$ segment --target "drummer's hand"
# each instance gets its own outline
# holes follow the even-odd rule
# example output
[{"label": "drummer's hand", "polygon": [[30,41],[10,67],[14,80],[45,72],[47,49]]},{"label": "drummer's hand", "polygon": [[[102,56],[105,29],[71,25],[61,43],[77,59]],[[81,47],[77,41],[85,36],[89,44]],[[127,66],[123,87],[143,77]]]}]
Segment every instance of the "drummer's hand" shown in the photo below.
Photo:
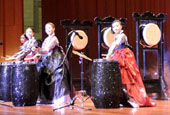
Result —
[{"label": "drummer's hand", "polygon": [[15,59],[16,61],[20,61],[21,60],[21,56],[17,56]]},{"label": "drummer's hand", "polygon": [[33,58],[33,59],[37,59],[35,58],[40,59],[42,55],[38,53],[34,55]]},{"label": "drummer's hand", "polygon": [[107,54],[106,57],[106,59],[109,59],[111,55],[112,54]]},{"label": "drummer's hand", "polygon": [[38,48],[34,47],[30,50],[35,51],[37,51],[37,49]]}]

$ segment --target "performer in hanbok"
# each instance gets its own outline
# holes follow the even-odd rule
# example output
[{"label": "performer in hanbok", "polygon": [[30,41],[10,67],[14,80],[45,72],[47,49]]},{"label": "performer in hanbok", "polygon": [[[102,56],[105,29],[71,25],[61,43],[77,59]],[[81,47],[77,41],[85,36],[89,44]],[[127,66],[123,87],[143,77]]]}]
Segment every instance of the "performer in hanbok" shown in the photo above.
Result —
[{"label": "performer in hanbok", "polygon": [[69,79],[68,64],[66,58],[64,61],[64,57],[65,55],[63,50],[59,43],[59,41],[55,35],[55,25],[52,23],[50,22],[45,25],[45,32],[47,33],[48,37],[46,37],[42,44],[42,47],[40,48],[33,48],[33,50],[37,52],[39,54],[41,54],[41,57],[37,64],[39,69],[40,75],[40,89],[39,96],[40,102],[41,104],[45,104],[54,103],[55,106],[61,106],[69,102],[70,102],[71,98],[70,97],[70,88]]},{"label": "performer in hanbok", "polygon": [[24,39],[29,39],[25,41],[26,40],[19,39],[23,41],[20,42],[24,42],[22,46],[20,46],[20,48],[19,52],[16,53],[12,56],[6,59],[9,60],[24,61],[25,56],[29,54],[32,50],[30,50],[34,47],[38,47],[36,46],[38,45],[36,39],[34,37],[34,33],[33,29],[29,27],[29,28],[26,29],[25,34],[21,37],[24,37]]},{"label": "performer in hanbok", "polygon": [[120,66],[122,85],[122,89],[124,96],[122,99],[122,105],[123,103],[125,107],[126,106],[128,105],[132,107],[143,107],[145,106],[150,107],[155,106],[155,104],[148,96],[146,92],[140,72],[136,63],[135,57],[133,53],[132,49],[128,43],[128,41],[127,37],[123,32],[121,21],[117,20],[115,20],[111,25],[111,29],[114,34],[115,34],[115,38],[111,46],[108,51],[108,53],[106,57],[106,59],[118,60]]}]

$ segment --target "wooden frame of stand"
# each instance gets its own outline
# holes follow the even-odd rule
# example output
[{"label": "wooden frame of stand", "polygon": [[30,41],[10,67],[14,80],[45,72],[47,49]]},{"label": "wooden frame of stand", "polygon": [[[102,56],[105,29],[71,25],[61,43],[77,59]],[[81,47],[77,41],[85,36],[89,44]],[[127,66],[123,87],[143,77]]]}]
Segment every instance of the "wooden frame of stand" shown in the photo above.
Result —
[{"label": "wooden frame of stand", "polygon": [[[92,110],[90,109],[89,108],[74,104],[74,102],[77,97],[77,95],[73,97],[72,90],[73,92],[73,88],[72,85],[73,87],[72,81],[73,83],[73,77],[72,70],[73,72],[72,65],[72,47],[68,47],[71,45],[71,40],[69,38],[68,33],[69,35],[69,30],[81,29],[85,30],[85,32],[87,35],[88,37],[88,31],[91,26],[92,26],[92,22],[88,21],[85,21],[81,22],[78,20],[77,19],[73,20],[73,22],[69,19],[64,19],[66,20],[61,20],[61,24],[64,28],[65,29],[66,41],[66,50],[69,50],[69,52],[67,56],[68,60],[69,60],[69,64],[70,78],[71,92],[71,96],[72,100],[70,104],[66,106],[73,105],[78,106],[83,109],[87,109]],[[87,56],[89,55],[88,44],[85,49],[86,49],[86,54]],[[89,63],[90,62],[86,61],[87,65],[86,68],[88,71],[89,67]],[[86,74],[89,78],[90,73],[89,75],[89,72],[86,72]],[[71,49],[68,49],[69,48]]]},{"label": "wooden frame of stand", "polygon": [[[160,95],[155,99],[167,99],[167,85],[164,79],[164,46],[163,29],[163,23],[166,19],[167,15],[165,14],[159,13],[161,14],[156,15],[151,12],[146,12],[142,14],[139,14],[135,12],[133,13],[133,17],[136,22],[136,60],[139,67],[140,69],[140,61],[142,61],[140,58],[140,51],[144,52],[143,53],[143,69],[144,74],[143,79],[146,89],[147,92],[150,93],[157,93]],[[140,26],[142,24],[146,24],[148,23],[153,23],[157,24],[161,31],[161,38],[159,43],[158,43],[157,47],[145,47],[140,45],[140,41],[142,37],[141,35]],[[158,70],[158,79],[145,79],[146,75],[146,52],[149,52],[150,50],[150,52],[155,51],[159,54],[157,56]]]}]

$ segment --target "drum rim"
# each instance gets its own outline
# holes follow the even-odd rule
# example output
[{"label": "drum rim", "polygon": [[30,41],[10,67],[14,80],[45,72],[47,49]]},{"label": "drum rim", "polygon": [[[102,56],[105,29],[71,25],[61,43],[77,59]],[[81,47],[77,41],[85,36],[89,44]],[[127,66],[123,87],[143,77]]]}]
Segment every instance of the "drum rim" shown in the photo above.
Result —
[{"label": "drum rim", "polygon": [[[149,24],[146,24],[144,28],[142,34],[143,32],[143,38],[147,45],[152,46],[153,46],[159,43],[161,39],[161,31],[157,24],[151,23],[147,23]],[[159,40],[157,39],[158,40],[154,43],[150,43],[152,42],[148,41],[146,34],[147,31],[146,31],[150,26],[151,25],[155,26],[158,32],[159,32],[159,36],[156,38],[159,38]]]},{"label": "drum rim", "polygon": [[111,62],[118,63],[118,60],[106,59],[93,59],[93,61],[94,63],[99,62],[105,63],[106,62]]}]

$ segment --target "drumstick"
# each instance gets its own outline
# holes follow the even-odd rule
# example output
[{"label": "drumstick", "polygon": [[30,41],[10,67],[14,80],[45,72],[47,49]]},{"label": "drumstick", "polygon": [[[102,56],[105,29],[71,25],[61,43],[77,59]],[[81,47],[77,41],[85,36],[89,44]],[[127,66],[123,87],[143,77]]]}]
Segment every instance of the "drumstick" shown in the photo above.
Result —
[{"label": "drumstick", "polygon": [[12,57],[10,55],[6,55],[6,57]]},{"label": "drumstick", "polygon": [[1,56],[1,58],[5,58],[7,57]]},{"label": "drumstick", "polygon": [[[87,57],[88,56],[84,56],[84,58],[90,61],[92,61],[92,59]],[[83,57],[83,56],[82,55],[82,57]]]},{"label": "drumstick", "polygon": [[8,61],[9,60],[16,60],[14,59],[10,59],[11,56],[7,55],[4,57],[5,56],[1,56],[1,58],[6,58],[4,59]]},{"label": "drumstick", "polygon": [[72,53],[82,57],[90,61],[92,61],[92,59],[87,57],[87,56],[84,55],[74,50],[72,50]]},{"label": "drumstick", "polygon": [[5,60],[9,61],[10,60],[16,60],[16,58],[7,57],[9,58],[5,57]]},{"label": "drumstick", "polygon": [[107,54],[100,54],[103,56],[107,56]]},{"label": "drumstick", "polygon": [[73,53],[86,59],[90,61],[91,61],[93,60],[84,55],[78,52],[74,52],[73,50]]},{"label": "drumstick", "polygon": [[6,57],[2,56],[0,57],[3,58],[8,58],[12,56],[4,56]]},{"label": "drumstick", "polygon": [[24,58],[24,61],[28,61],[33,59],[35,58],[32,57],[28,58]]}]

